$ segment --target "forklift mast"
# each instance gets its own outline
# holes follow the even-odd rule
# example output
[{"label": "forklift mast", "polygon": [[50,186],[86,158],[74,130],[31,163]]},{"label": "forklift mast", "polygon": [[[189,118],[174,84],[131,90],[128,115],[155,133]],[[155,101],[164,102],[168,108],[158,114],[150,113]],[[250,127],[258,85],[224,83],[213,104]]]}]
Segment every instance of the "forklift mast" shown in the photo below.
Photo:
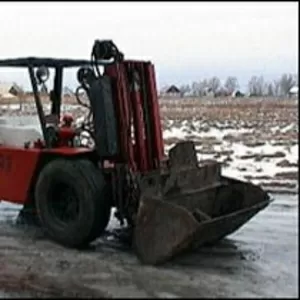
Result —
[{"label": "forklift mast", "polygon": [[161,122],[160,117],[154,67],[150,62],[124,60],[115,64],[109,65],[105,67],[104,75],[110,78],[112,87],[114,104],[116,115],[119,146],[119,153],[117,161],[123,162],[127,162],[133,171],[145,172],[153,170],[158,168],[164,155],[164,151]]},{"label": "forklift mast", "polygon": [[[132,171],[138,171],[142,173],[157,169],[164,155],[164,149],[161,122],[159,108],[154,66],[151,62],[131,60],[125,60],[123,54],[111,40],[96,40],[93,47],[91,57],[91,65],[94,70],[86,69],[82,69],[81,74],[79,70],[77,77],[83,88],[87,81],[89,86],[86,90],[90,103],[94,126],[96,150],[101,158],[109,159],[114,162],[129,166]],[[113,63],[104,64],[104,71],[101,75],[96,61],[107,60],[114,59]]]}]

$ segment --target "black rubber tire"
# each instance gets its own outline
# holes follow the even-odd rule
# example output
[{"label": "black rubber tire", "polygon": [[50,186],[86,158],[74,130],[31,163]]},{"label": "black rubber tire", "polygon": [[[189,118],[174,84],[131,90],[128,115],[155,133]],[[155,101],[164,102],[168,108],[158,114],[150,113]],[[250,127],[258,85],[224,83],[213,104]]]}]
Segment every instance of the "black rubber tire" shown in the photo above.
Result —
[{"label": "black rubber tire", "polygon": [[[38,178],[35,188],[35,199],[37,212],[42,226],[51,239],[65,246],[75,248],[85,247],[91,242],[102,234],[107,226],[110,219],[111,209],[111,201],[108,186],[102,173],[91,161],[85,160],[68,160],[59,159],[50,162],[43,168]],[[78,202],[79,208],[75,220],[71,223],[64,223],[55,215],[51,209],[51,201],[55,200],[53,193],[58,191],[58,184],[63,184],[71,188]]]}]

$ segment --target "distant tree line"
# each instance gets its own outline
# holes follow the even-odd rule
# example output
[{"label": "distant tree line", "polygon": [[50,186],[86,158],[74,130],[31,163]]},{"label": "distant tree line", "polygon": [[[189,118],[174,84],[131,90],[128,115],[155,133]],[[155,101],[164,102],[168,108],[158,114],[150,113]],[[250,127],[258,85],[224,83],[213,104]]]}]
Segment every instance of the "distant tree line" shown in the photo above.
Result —
[{"label": "distant tree line", "polygon": [[[298,85],[298,75],[294,74],[282,74],[280,78],[276,80],[270,81],[265,81],[263,76],[253,76],[248,80],[247,90],[242,92],[252,96],[287,96],[290,90],[293,86]],[[202,97],[207,95],[210,93],[216,96],[227,96],[232,95],[233,92],[239,90],[240,86],[237,77],[233,76],[228,76],[223,85],[218,77],[215,76],[209,79],[203,79],[199,81],[195,82],[191,84],[184,84],[179,87],[181,92],[181,96],[188,94],[192,96],[198,97]]]}]

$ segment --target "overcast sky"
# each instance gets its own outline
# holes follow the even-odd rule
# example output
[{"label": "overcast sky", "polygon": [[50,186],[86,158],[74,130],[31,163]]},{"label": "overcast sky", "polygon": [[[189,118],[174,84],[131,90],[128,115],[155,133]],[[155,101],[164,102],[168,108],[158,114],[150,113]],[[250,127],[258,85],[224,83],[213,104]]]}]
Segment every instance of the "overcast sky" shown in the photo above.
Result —
[{"label": "overcast sky", "polygon": [[[285,71],[295,73],[298,68],[298,2],[286,2],[242,2],[238,3],[230,2],[141,2],[137,3],[131,2],[85,2],[75,3],[60,2],[36,3],[0,2],[0,58],[27,56],[53,56],[79,58],[89,58],[94,39],[112,39],[128,58],[132,58],[152,60],[156,66],[158,85],[189,83],[214,74],[224,80],[227,75],[236,75],[243,86],[251,75],[263,75],[268,79],[275,78]],[[9,72],[5,74],[0,72],[0,81],[23,81],[21,73]]]}]

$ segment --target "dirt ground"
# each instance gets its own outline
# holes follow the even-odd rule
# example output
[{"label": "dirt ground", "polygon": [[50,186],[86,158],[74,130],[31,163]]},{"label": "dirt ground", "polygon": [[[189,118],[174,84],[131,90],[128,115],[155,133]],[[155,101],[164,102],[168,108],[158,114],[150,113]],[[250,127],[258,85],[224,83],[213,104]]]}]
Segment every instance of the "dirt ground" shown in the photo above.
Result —
[{"label": "dirt ground", "polygon": [[[115,219],[112,219],[106,236],[96,241],[94,247],[88,250],[78,251],[64,248],[48,240],[41,230],[34,228],[19,228],[13,223],[20,208],[0,201],[0,298],[27,297],[75,297],[114,298],[118,297],[139,298],[180,298],[184,297],[241,298],[295,298],[299,296],[298,259],[298,194],[288,195],[282,193],[274,195],[275,200],[268,208],[261,212],[234,234],[213,247],[207,247],[185,254],[159,267],[143,266],[129,248],[115,240],[109,232],[116,227]],[[298,190],[298,158],[289,153],[298,143],[298,123],[298,107],[296,102],[291,100],[274,101],[269,99],[262,102],[258,99],[238,101],[215,101],[202,102],[182,99],[177,101],[160,101],[165,132],[169,127],[180,129],[186,120],[189,124],[185,125],[192,134],[199,133],[207,127],[214,129],[209,136],[196,136],[201,156],[209,151],[222,157],[230,157],[229,163],[237,161],[232,151],[239,152],[241,148],[234,148],[240,143],[249,142],[249,135],[244,134],[242,130],[247,127],[255,128],[251,135],[256,146],[249,146],[251,158],[241,157],[237,175],[247,171],[245,178],[256,168],[252,180],[258,180],[258,173],[267,184],[296,184],[292,191]],[[232,138],[232,146],[227,154],[221,149],[216,148],[220,142],[216,140],[213,149],[206,149],[209,138],[217,133],[221,126],[223,130],[227,129],[240,132],[240,136],[225,136],[221,140],[221,145]],[[285,156],[274,158],[267,154],[258,153],[253,159],[253,150],[260,149],[261,142],[280,143]],[[294,177],[282,179],[272,175],[275,167],[289,171]],[[1,116],[19,115],[19,112],[12,112],[4,108]],[[200,121],[199,129],[194,129],[195,125],[194,121]],[[259,171],[259,164],[266,169]],[[228,171],[233,174],[234,166]],[[178,138],[177,130],[174,135]]]},{"label": "dirt ground", "polygon": [[[48,240],[41,231],[33,228],[19,228],[12,224],[18,209],[12,206],[2,206],[0,233],[0,296],[5,297],[27,296],[38,297],[129,297],[134,298],[141,297],[176,298],[187,297],[191,298],[204,297],[273,297],[298,297],[298,201],[296,196],[277,195],[270,207],[260,213],[241,229],[224,241],[213,247],[207,247],[183,255],[159,267],[141,265],[132,251],[116,241],[102,238],[96,241],[94,249],[79,251],[66,249]],[[109,225],[110,229],[115,226],[114,220]]]}]

